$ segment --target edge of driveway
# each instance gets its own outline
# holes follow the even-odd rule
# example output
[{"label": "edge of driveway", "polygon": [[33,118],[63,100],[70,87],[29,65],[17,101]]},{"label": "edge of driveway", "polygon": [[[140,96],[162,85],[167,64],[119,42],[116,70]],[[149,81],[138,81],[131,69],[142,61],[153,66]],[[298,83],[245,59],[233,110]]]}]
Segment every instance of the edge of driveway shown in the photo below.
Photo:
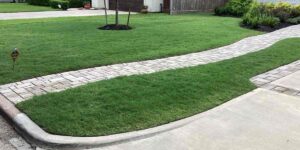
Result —
[{"label": "edge of driveway", "polygon": [[[82,137],[64,136],[51,134],[46,132],[35,123],[25,114],[18,110],[18,108],[3,96],[0,94],[0,111],[4,113],[13,126],[28,142],[34,146],[45,147],[49,148],[72,149],[72,150],[77,149],[98,147],[102,147],[139,139],[143,139],[149,137],[174,129],[178,128],[190,123],[199,118],[223,107],[227,105],[231,105],[237,101],[237,98],[229,101],[221,105],[222,107],[216,107],[204,112],[195,115],[190,117],[159,126],[147,129],[136,131],[124,133],[105,136],[87,137]],[[243,95],[244,96],[250,96],[257,92],[266,89],[256,89],[252,91]]]}]

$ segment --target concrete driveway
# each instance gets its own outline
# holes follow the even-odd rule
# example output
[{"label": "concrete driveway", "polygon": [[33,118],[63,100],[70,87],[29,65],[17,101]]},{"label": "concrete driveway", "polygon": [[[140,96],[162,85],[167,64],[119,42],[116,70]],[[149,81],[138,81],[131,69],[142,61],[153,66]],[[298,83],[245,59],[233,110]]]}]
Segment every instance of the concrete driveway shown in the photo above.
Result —
[{"label": "concrete driveway", "polygon": [[[105,14],[104,10],[84,10],[74,9],[70,9],[67,11],[53,11],[35,12],[28,12],[10,13],[0,13],[0,20],[4,20],[23,19],[27,19],[44,18],[48,18],[63,17],[67,17],[86,16],[98,16],[105,15]],[[115,11],[109,10],[106,12],[110,15],[115,13]],[[123,14],[127,14],[127,12],[121,11],[118,13]]]},{"label": "concrete driveway", "polygon": [[183,127],[160,134],[149,138],[103,148],[99,148],[99,150],[164,150],[168,149],[173,150],[299,150],[300,144],[300,98],[287,95],[264,89],[258,89],[253,92],[248,93],[214,109],[204,113],[204,115],[195,121]]},{"label": "concrete driveway", "polygon": [[4,119],[0,114],[0,150],[32,150],[32,149],[29,144],[24,141],[22,137],[17,134],[13,129]]}]

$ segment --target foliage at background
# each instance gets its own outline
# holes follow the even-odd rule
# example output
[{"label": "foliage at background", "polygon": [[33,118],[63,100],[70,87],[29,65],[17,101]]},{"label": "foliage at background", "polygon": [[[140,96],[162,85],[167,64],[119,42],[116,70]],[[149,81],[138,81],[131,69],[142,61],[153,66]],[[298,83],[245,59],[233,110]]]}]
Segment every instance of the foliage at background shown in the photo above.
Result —
[{"label": "foliage at background", "polygon": [[253,1],[254,0],[230,0],[225,6],[216,8],[215,10],[215,14],[218,15],[223,16],[221,15],[236,16],[240,17],[243,16],[248,11]]},{"label": "foliage at background", "polygon": [[63,10],[67,10],[69,7],[69,3],[70,5],[69,1],[63,0],[50,0],[49,3],[51,7],[56,9],[59,8]]},{"label": "foliage at background", "polygon": [[[51,4],[51,0],[27,0],[28,3],[32,5],[36,5],[47,6],[51,6],[54,4]],[[74,8],[83,7],[84,2],[88,1],[86,0],[65,0],[63,1],[68,1],[69,3],[69,7]],[[59,1],[61,2],[63,0]]]},{"label": "foliage at background", "polygon": [[260,26],[265,26],[274,27],[278,25],[279,24],[296,24],[300,23],[300,5],[290,5],[292,4],[286,2],[272,3],[263,3],[253,2],[248,12],[244,15],[242,23],[247,26],[249,26],[253,28],[256,28]]},{"label": "foliage at background", "polygon": [[28,3],[32,5],[36,5],[45,6],[49,6],[49,0],[27,0]]}]

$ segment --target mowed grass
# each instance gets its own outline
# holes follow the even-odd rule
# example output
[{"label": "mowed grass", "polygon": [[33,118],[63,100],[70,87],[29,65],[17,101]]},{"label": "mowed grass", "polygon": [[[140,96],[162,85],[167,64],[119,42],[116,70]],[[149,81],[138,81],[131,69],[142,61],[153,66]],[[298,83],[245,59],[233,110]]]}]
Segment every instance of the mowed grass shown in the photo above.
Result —
[{"label": "mowed grass", "polygon": [[217,106],[231,99],[248,92],[256,88],[249,80],[253,76],[263,73],[267,71],[300,59],[300,38],[295,38],[282,41],[267,49],[254,53],[249,54],[236,58],[216,63],[188,68],[167,71],[150,74],[116,78],[111,80],[102,81],[90,84],[58,93],[52,93],[34,98],[16,105],[23,111],[35,122],[48,132],[61,135],[82,136],[93,136],[106,135],[143,129],[160,125],[190,116],[207,110]]},{"label": "mowed grass", "polygon": [[[129,31],[108,31],[98,30],[97,27],[102,26],[104,21],[104,17],[86,17],[24,20],[0,21],[0,84],[8,83],[44,75],[83,68],[112,64],[158,58],[201,51],[230,44],[243,38],[262,33],[255,31],[239,27],[240,18],[219,17],[205,14],[191,14],[170,16],[166,14],[149,14],[147,15],[132,15],[131,25],[135,28]],[[12,61],[10,57],[11,50],[16,47],[19,48],[21,54],[14,71],[12,69]],[[120,20],[124,23],[127,16],[122,16]],[[113,16],[110,16],[110,22],[113,22]]]},{"label": "mowed grass", "polygon": [[26,3],[0,3],[0,13],[6,13],[23,12],[30,12],[45,11],[49,11],[56,10],[58,9],[54,9],[50,7],[42,6],[38,6],[30,5]]}]

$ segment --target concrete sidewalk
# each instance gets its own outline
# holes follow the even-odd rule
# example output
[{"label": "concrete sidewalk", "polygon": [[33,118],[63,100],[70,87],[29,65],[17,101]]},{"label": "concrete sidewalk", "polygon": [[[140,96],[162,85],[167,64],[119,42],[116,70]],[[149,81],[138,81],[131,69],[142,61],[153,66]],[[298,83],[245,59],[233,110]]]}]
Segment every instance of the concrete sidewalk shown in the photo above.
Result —
[{"label": "concrete sidewalk", "polygon": [[229,102],[205,113],[202,117],[187,125],[149,138],[97,149],[106,150],[164,150],[168,149],[173,150],[242,150],[298,150],[300,146],[300,98],[295,97],[263,89],[258,89],[253,92],[248,93]]},{"label": "concrete sidewalk", "polygon": [[[71,9],[67,11],[53,11],[35,12],[28,12],[10,13],[0,13],[0,20],[4,20],[23,19],[29,19],[44,18],[48,18],[63,17],[67,17],[86,16],[98,16],[105,15],[105,14],[104,10],[85,10]],[[115,13],[115,11],[109,10],[106,12],[110,15]],[[127,12],[121,11],[120,10],[119,14],[127,14]]]}]

